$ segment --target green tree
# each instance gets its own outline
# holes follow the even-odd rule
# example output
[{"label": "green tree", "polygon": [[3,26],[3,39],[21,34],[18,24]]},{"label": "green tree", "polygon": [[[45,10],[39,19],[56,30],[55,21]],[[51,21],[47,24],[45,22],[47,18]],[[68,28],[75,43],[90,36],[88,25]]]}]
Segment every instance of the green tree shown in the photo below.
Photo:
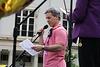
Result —
[{"label": "green tree", "polygon": [[[71,61],[71,67],[80,67],[78,66],[74,63],[75,58],[76,60],[78,56],[78,54],[77,53],[73,55],[72,52],[73,54],[73,49],[71,49],[71,58],[70,63]],[[67,63],[67,59],[68,55],[67,52],[68,46],[65,53],[65,60]]]}]

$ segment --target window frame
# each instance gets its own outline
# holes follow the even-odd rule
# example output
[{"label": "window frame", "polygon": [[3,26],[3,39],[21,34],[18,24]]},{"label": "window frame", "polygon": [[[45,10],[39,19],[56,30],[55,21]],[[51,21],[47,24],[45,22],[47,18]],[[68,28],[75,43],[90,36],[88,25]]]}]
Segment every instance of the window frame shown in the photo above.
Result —
[{"label": "window frame", "polygon": [[[34,17],[35,13],[34,13],[32,18],[31,16],[26,20],[27,22],[27,24],[24,24],[24,23],[19,26],[21,27],[18,27],[18,34],[19,32],[18,36],[21,37],[31,37],[33,36],[29,36],[29,32],[33,32],[31,33],[34,34],[35,32],[35,15]],[[18,19],[18,17],[20,22],[14,21],[18,23],[19,23],[23,21],[23,18],[25,18],[32,12],[30,11],[34,11],[30,9],[25,9],[21,11],[20,10],[20,15],[15,14],[17,15],[15,19]],[[26,36],[22,35],[22,31],[24,31],[22,28],[23,25],[26,25],[27,27],[25,31],[26,31]],[[28,20],[33,19],[33,25],[32,23],[33,27],[33,30],[31,31],[29,29],[29,24],[30,26],[32,25],[28,23],[31,22]],[[24,10],[25,11],[28,11],[28,15],[26,16],[23,15]]]}]

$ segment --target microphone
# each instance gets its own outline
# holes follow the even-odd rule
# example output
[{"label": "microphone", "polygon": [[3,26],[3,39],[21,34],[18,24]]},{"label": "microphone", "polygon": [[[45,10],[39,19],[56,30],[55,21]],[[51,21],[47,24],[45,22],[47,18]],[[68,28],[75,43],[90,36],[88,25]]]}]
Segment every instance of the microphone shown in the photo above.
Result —
[{"label": "microphone", "polygon": [[48,27],[48,25],[46,25],[42,28],[45,29],[49,28]]},{"label": "microphone", "polygon": [[[48,25],[45,25],[43,28],[44,30],[48,28]],[[37,34],[41,35],[42,31],[41,32],[37,32]]]},{"label": "microphone", "polygon": [[[32,39],[35,35],[33,36],[32,36],[31,40],[33,44],[37,38],[42,34],[42,30],[41,32],[37,32],[36,35],[39,34],[38,35],[34,40],[33,42]],[[48,25],[45,25],[43,28],[44,30],[48,28]]]}]

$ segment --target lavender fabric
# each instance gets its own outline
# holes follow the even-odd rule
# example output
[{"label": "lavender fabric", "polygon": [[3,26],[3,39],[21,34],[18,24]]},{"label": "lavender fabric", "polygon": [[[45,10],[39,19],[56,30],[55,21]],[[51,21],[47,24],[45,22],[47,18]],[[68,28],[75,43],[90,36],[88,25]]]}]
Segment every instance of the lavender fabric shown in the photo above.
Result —
[{"label": "lavender fabric", "polygon": [[[47,46],[49,41],[49,36],[46,43],[46,47]],[[47,55],[47,53],[49,52],[45,51],[45,55]]]}]

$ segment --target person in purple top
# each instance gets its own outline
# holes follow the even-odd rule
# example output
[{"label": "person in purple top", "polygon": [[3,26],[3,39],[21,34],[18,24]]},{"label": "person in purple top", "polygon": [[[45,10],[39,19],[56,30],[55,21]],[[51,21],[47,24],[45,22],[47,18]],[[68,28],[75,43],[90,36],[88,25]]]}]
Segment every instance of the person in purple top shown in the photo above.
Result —
[{"label": "person in purple top", "polygon": [[[77,38],[78,38],[78,36],[81,44],[78,46],[79,62],[79,67],[100,67],[100,0],[77,0],[76,5],[76,7],[72,14],[72,23],[75,23],[72,34],[72,38],[75,43]],[[70,15],[66,18],[69,19],[70,19],[69,17]]]}]

